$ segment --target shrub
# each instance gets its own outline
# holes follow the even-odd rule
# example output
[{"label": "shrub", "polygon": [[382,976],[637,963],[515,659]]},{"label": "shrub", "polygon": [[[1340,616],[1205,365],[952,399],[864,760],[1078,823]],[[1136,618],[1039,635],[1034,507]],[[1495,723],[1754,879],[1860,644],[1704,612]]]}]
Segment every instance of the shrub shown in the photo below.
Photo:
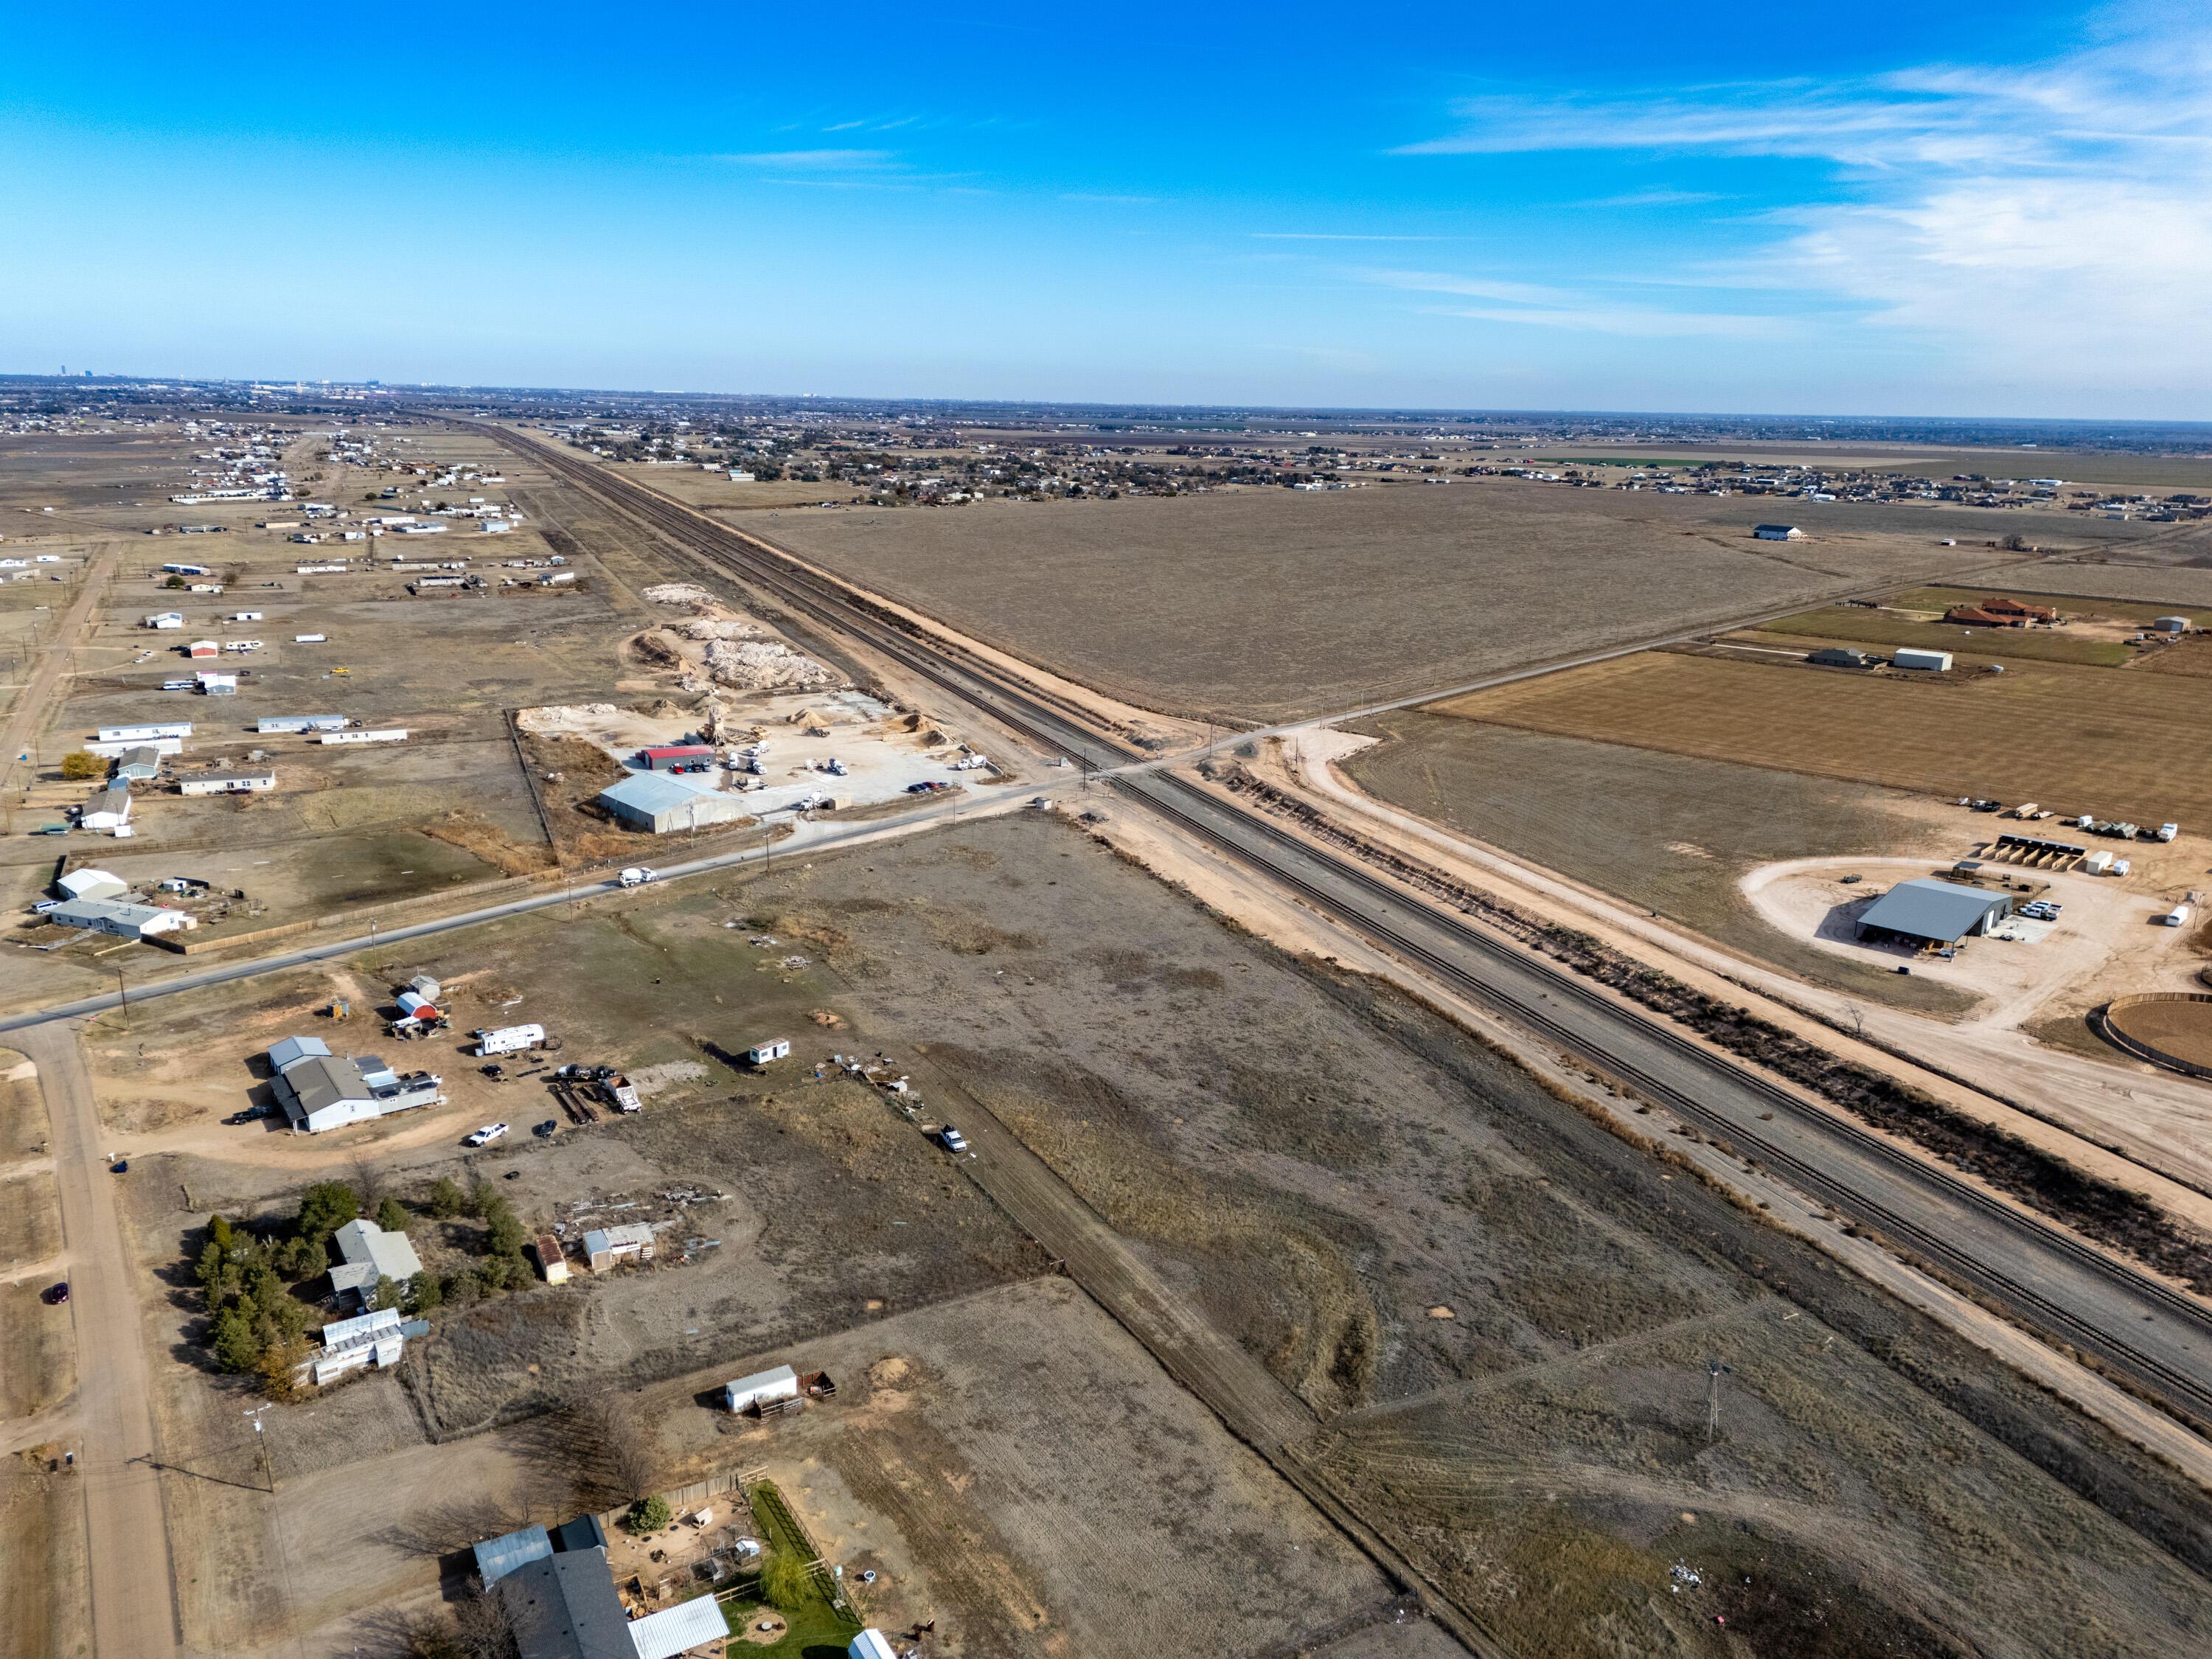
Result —
[{"label": "shrub", "polygon": [[622,1524],[634,1534],[641,1535],[659,1531],[669,1525],[672,1517],[670,1508],[665,1499],[657,1495],[640,1499],[633,1503]]},{"label": "shrub", "polygon": [[378,1226],[386,1231],[404,1231],[408,1225],[409,1218],[407,1212],[395,1198],[387,1197],[379,1205],[374,1218]]},{"label": "shrub", "polygon": [[303,1196],[297,1223],[300,1236],[324,1241],[340,1226],[359,1217],[359,1200],[353,1188],[344,1182],[320,1182],[309,1187]]},{"label": "shrub", "polygon": [[100,758],[85,750],[75,750],[65,755],[60,764],[61,775],[66,780],[81,781],[104,775],[107,765]]},{"label": "shrub", "polygon": [[465,1197],[462,1188],[449,1176],[441,1176],[433,1188],[428,1204],[430,1215],[441,1219],[449,1219],[459,1215],[465,1206]]}]

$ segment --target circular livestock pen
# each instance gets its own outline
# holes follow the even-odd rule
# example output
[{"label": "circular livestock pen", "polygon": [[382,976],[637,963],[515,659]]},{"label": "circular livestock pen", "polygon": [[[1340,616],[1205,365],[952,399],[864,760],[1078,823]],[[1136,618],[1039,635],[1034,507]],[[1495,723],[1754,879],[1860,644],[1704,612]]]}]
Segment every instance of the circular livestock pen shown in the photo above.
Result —
[{"label": "circular livestock pen", "polygon": [[2146,993],[2114,1000],[2098,1011],[2094,1026],[2106,1039],[2133,1056],[2190,1075],[2212,1079],[2212,993]]}]

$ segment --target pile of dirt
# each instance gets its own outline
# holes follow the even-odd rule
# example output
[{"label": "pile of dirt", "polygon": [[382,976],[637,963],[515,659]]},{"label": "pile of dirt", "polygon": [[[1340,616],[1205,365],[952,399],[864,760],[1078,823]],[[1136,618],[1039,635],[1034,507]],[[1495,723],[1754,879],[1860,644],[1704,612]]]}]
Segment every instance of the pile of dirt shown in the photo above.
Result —
[{"label": "pile of dirt", "polygon": [[672,582],[647,586],[642,590],[642,597],[650,602],[661,605],[692,606],[704,608],[714,606],[718,603],[712,594],[695,584],[684,582]]},{"label": "pile of dirt", "polygon": [[628,649],[630,655],[641,662],[660,667],[673,667],[682,663],[681,654],[676,646],[664,632],[655,629],[639,634],[629,641]]},{"label": "pile of dirt", "polygon": [[619,712],[615,704],[601,702],[577,705],[555,705],[521,710],[516,715],[517,726],[525,732],[538,733],[573,731],[592,721],[613,717]]},{"label": "pile of dirt", "polygon": [[837,684],[838,677],[822,665],[778,641],[751,640],[734,641],[717,639],[708,642],[703,662],[708,677],[717,684],[748,690],[802,689]]},{"label": "pile of dirt", "polygon": [[725,616],[699,617],[678,625],[679,632],[685,637],[694,641],[734,640],[758,637],[764,631],[757,624],[741,618]]}]

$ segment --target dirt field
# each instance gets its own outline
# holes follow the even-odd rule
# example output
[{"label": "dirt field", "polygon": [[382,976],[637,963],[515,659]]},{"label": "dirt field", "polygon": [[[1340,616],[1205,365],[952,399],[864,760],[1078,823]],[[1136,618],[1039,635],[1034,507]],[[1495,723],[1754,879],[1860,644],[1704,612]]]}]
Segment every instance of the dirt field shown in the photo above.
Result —
[{"label": "dirt field", "polygon": [[79,1476],[48,1468],[52,1455],[33,1449],[0,1462],[0,1557],[9,1563],[10,1585],[0,1625],[0,1659],[88,1659],[91,1652],[82,1496]]},{"label": "dirt field", "polygon": [[1711,759],[1672,755],[1403,710],[1357,724],[1354,729],[1385,739],[1351,757],[1345,770],[1367,793],[1662,915],[1794,974],[1859,994],[1936,1012],[1963,1012],[1968,1002],[1932,982],[1863,969],[1807,945],[1761,921],[1741,894],[1740,877],[1762,862],[1820,851],[1875,854],[1921,847],[1931,855],[1963,851],[1943,814],[1894,793]]},{"label": "dirt field", "polygon": [[[642,1384],[660,1404],[648,1450],[674,1465],[727,1450],[750,1465],[813,1433],[786,1484],[833,1528],[940,1596],[981,1653],[1027,1651],[1020,1615],[1112,1652],[1237,1638],[1261,1652],[1375,1606],[1364,1572],[1316,1568],[1291,1505],[1085,1302],[1059,1284],[951,1161],[872,1090],[810,1079],[817,1055],[888,1051],[935,1118],[999,1113],[1169,1278],[1339,1428],[1325,1468],[1531,1651],[1675,1650],[1719,1656],[1710,1607],[1778,1653],[1850,1584],[1854,1631],[1896,1632],[1941,1652],[1969,1585],[1985,1626],[2025,1652],[2078,1616],[2125,1652],[2187,1646],[2205,1631],[2203,1588],[2144,1540],[2197,1554],[2183,1501],[2146,1461],[2048,1407],[1996,1366],[1612,1138],[1423,1012],[1291,963],[1042,814],[791,865],[739,886],[656,890],[572,920],[533,916],[437,941],[434,957],[381,958],[149,1006],[130,1033],[103,1019],[89,1045],[106,1109],[159,1124],[131,1156],[133,1219],[172,1352],[158,1406],[170,1457],[195,1472],[166,1482],[191,1643],[242,1653],[282,1644],[297,1608],[308,1653],[345,1652],[374,1610],[428,1603],[442,1552],[575,1500],[576,1468],[538,1407]],[[726,1195],[676,1218],[695,1259],[516,1293],[441,1319],[398,1378],[371,1375],[267,1419],[278,1502],[260,1498],[240,1396],[190,1364],[194,1310],[174,1281],[209,1212],[274,1215],[317,1173],[352,1174],[358,1146],[374,1185],[408,1198],[443,1170],[478,1171],[534,1223],[703,1185]],[[474,1122],[550,1115],[537,1083],[489,1084],[443,1048],[432,1058],[454,1085],[455,1105],[325,1145],[211,1123],[251,1086],[243,1060],[340,982],[370,988],[422,967],[458,985],[465,1024],[507,1004],[564,1036],[563,1059],[608,1059],[656,1082],[644,1113],[464,1155],[453,1143]],[[1463,1513],[1470,1485],[1406,1480],[1402,1443],[1364,1449],[1365,1413],[1440,1424],[1422,1456],[1464,1459],[1462,1389],[1534,1390],[1588,1372],[1574,1409],[1518,1426],[1479,1516]],[[740,1365],[830,1358],[853,1395],[747,1437],[694,1397]],[[1757,1577],[1759,1597],[1680,1604],[1663,1589],[1672,1540],[1654,1518],[1685,1509],[1724,1520],[1730,1553],[1700,1559]],[[1501,1534],[1547,1537],[1571,1516],[1588,1568],[1558,1592],[1462,1574]],[[1768,1326],[1832,1355],[1834,1421],[1808,1431],[1791,1378],[1753,1339]],[[1705,1351],[1735,1365],[1725,1437],[1698,1449]],[[722,1056],[769,1034],[797,1041],[790,1073],[750,1079]],[[1602,1505],[1582,1497],[1607,1455],[1623,1465]],[[2093,1484],[2131,1533],[2075,1494]],[[2002,1537],[1967,1523],[1976,1511],[2009,1517]],[[425,1253],[465,1249],[424,1223]]]},{"label": "dirt field", "polygon": [[1933,520],[1878,529],[1854,517],[1801,544],[1752,542],[1750,505],[1626,493],[1571,491],[1501,481],[1466,481],[1440,487],[1382,487],[1317,495],[1282,490],[1036,507],[996,502],[955,510],[742,517],[743,526],[1006,648],[1141,705],[1249,720],[1280,719],[1344,708],[1814,595],[1982,566],[2002,557],[1979,547],[1934,546]]},{"label": "dirt field", "polygon": [[46,1305],[40,1298],[50,1280],[41,1274],[30,1279],[0,1284],[0,1423],[31,1415],[65,1396],[76,1384],[70,1310]]},{"label": "dirt field", "polygon": [[0,1182],[0,1268],[27,1265],[55,1255],[61,1243],[54,1181],[52,1174],[40,1172]]},{"label": "dirt field", "polygon": [[1819,672],[1802,667],[1659,651],[1437,703],[1435,714],[1921,792],[1935,799],[1972,793],[2154,823],[2167,820],[2201,824],[2212,818],[2212,779],[2174,757],[2202,752],[2212,737],[2212,691],[2193,678],[2025,663],[2003,676],[1919,681]]},{"label": "dirt field", "polygon": [[[2142,545],[2116,552],[2114,562],[2070,561],[2039,566],[2036,574],[2037,587],[2046,592],[2140,603],[2162,614],[2166,607],[2212,609],[2212,572],[2199,562],[2177,564],[2150,562],[2151,546]],[[2201,561],[2203,549],[2195,542],[2176,544],[2176,551],[2185,550],[2191,561]]]},{"label": "dirt field", "polygon": [[50,1133],[48,1119],[33,1068],[15,1052],[0,1048],[0,1162],[11,1162],[40,1154],[45,1151]]}]

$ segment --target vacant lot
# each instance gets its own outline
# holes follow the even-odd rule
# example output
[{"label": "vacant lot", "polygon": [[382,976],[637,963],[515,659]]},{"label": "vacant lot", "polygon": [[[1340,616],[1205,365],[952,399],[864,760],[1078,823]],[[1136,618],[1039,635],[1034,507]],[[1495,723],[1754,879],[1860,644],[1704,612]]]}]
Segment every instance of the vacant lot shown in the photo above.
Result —
[{"label": "vacant lot", "polygon": [[1177,711],[1265,720],[1340,708],[1832,592],[1990,563],[1986,549],[1936,547],[1934,528],[1875,527],[1841,520],[1805,544],[1753,543],[1750,504],[1463,480],[1449,485],[1382,487],[1319,495],[1280,490],[1039,506],[994,503],[955,511],[866,511],[739,521],[746,528],[984,638],[1136,703]]},{"label": "vacant lot", "polygon": [[1435,704],[1438,714],[1903,788],[1940,798],[1972,793],[2148,822],[2205,823],[2212,815],[2212,776],[2178,757],[2203,754],[2212,741],[2212,687],[2196,678],[2025,663],[2004,675],[1923,681],[1814,672],[1801,667],[1658,651]]},{"label": "vacant lot", "polygon": [[1360,722],[1353,728],[1384,740],[1351,756],[1344,769],[1369,793],[1669,918],[1794,974],[1856,994],[1938,1012],[1964,1012],[1966,1001],[1927,977],[1902,978],[1810,948],[1762,921],[1741,896],[1739,878],[1759,864],[1824,853],[1887,854],[1918,848],[1955,855],[1966,846],[1947,822],[1896,793],[1720,760],[1668,754],[1405,710]]},{"label": "vacant lot", "polygon": [[1049,1278],[995,1290],[868,1325],[806,1348],[804,1358],[839,1380],[835,1402],[756,1428],[666,1390],[652,1397],[687,1470],[763,1465],[846,1572],[878,1571],[866,1606],[872,1623],[939,1618],[943,1638],[970,1655],[1070,1651],[1132,1659],[1172,1652],[1246,1654],[1283,1650],[1346,1622],[1378,1615],[1389,1595],[1382,1579],[1273,1472],[1237,1443],[1119,1327],[1065,1279]]},{"label": "vacant lot", "polygon": [[31,1415],[61,1399],[75,1386],[72,1325],[69,1308],[47,1306],[40,1297],[50,1280],[41,1274],[31,1279],[0,1284],[0,1422]]},{"label": "vacant lot", "polygon": [[9,1587],[0,1623],[0,1659],[88,1659],[91,1650],[82,1476],[48,1467],[58,1455],[58,1449],[32,1449],[0,1462],[0,1559],[9,1563]]},{"label": "vacant lot", "polygon": [[[2162,614],[2177,606],[2185,611],[2212,610],[2212,568],[2203,568],[2207,550],[2199,526],[2196,538],[2185,543],[2160,543],[2114,551],[2115,562],[2074,561],[2037,567],[2037,586],[2044,592],[2071,596],[2137,602],[2145,607],[2145,615]],[[2192,562],[2182,564],[2153,563],[2150,556],[2154,544]]]}]

